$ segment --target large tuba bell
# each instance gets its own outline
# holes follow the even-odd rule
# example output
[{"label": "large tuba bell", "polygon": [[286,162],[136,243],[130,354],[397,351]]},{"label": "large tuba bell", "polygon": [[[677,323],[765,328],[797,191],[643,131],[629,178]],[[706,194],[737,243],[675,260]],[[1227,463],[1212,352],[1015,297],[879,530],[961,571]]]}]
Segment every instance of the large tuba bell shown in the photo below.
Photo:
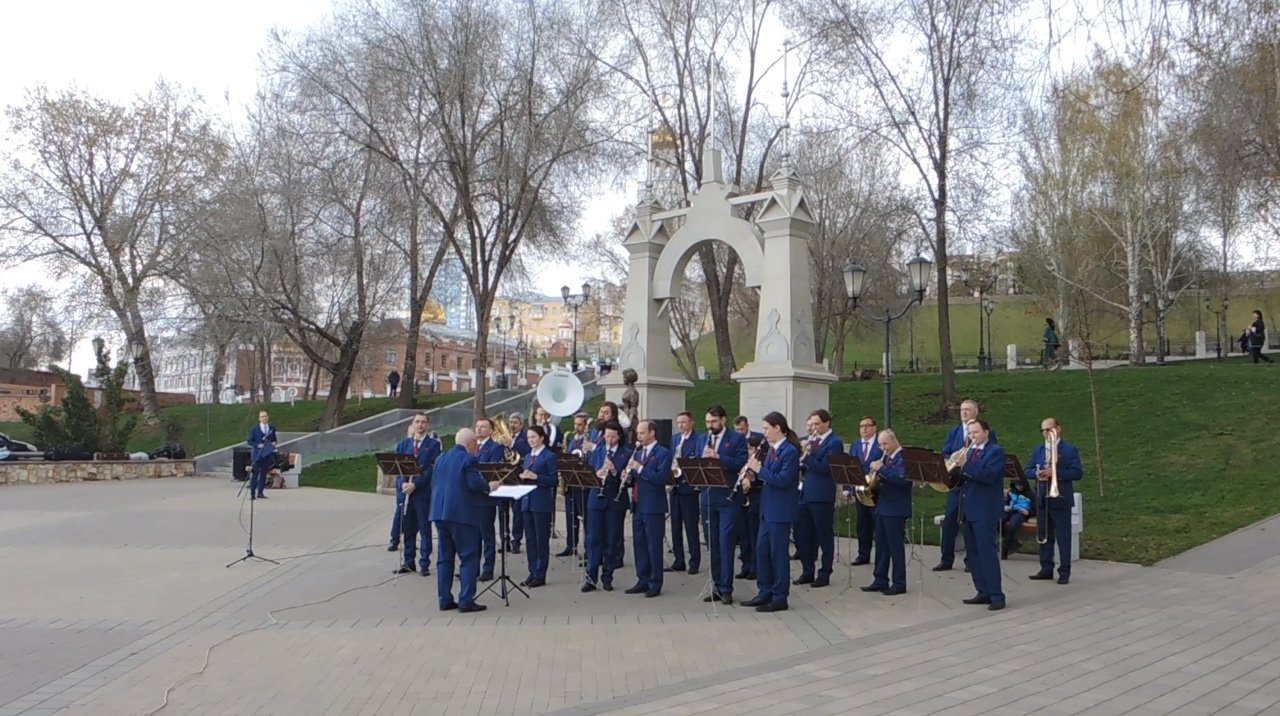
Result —
[{"label": "large tuba bell", "polygon": [[558,368],[551,371],[540,379],[536,393],[538,403],[554,418],[561,418],[573,415],[581,408],[585,399],[585,392],[582,381],[566,369]]},{"label": "large tuba bell", "polygon": [[520,461],[520,457],[518,453],[512,449],[512,436],[507,422],[505,413],[501,413],[490,418],[493,425],[492,438],[504,447],[503,454],[504,463],[515,464]]}]

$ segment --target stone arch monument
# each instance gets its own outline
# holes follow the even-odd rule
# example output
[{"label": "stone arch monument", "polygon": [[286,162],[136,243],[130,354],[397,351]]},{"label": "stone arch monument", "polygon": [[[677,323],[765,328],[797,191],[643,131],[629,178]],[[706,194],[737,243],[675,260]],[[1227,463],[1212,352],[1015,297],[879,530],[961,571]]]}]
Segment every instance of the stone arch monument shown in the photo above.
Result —
[{"label": "stone arch monument", "polygon": [[[640,394],[639,417],[669,418],[685,408],[685,390],[693,386],[672,368],[668,302],[679,295],[685,268],[698,246],[709,241],[720,241],[735,250],[743,265],[746,285],[760,292],[754,360],[731,376],[740,386],[740,411],[756,424],[768,411],[782,411],[792,426],[802,425],[809,412],[829,405],[829,385],[837,379],[816,360],[808,249],[813,224],[800,181],[788,160],[770,179],[770,190],[735,197],[733,187],[724,184],[721,151],[708,147],[702,157],[702,182],[685,207],[664,211],[648,191],[636,208],[636,219],[623,243],[630,255],[619,369],[602,378],[608,400],[619,401],[623,392],[622,369],[633,368],[639,376],[636,387]],[[753,222],[733,216],[735,205],[761,204]],[[668,231],[682,217],[678,230]],[[695,413],[708,406],[692,406]]]}]

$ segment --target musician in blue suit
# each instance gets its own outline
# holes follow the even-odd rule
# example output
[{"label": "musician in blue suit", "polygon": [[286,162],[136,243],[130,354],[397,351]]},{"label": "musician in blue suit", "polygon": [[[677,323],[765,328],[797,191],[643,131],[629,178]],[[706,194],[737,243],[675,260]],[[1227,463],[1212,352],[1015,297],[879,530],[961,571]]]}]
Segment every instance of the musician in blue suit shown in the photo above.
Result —
[{"label": "musician in blue suit", "polygon": [[[760,522],[760,482],[753,481],[748,503],[740,520],[739,542],[740,558],[742,565],[741,571],[735,575],[735,579],[744,579],[752,581],[756,579],[754,551]],[[758,445],[763,442],[763,433],[750,430],[749,420],[746,416],[740,415],[734,418],[734,430],[747,441],[749,454],[752,450],[752,444]]]},{"label": "musician in blue suit", "polygon": [[[802,568],[801,575],[792,583],[796,585],[811,584],[813,589],[829,586],[834,560],[834,506],[836,489],[827,460],[828,456],[844,454],[843,442],[831,430],[832,415],[823,408],[812,412],[806,420],[806,429],[808,436],[800,462],[801,476],[799,503],[795,528],[795,540]],[[815,564],[821,550],[821,564]]]},{"label": "musician in blue suit", "polygon": [[[564,549],[555,556],[562,557],[576,555],[582,526],[587,516],[586,488],[569,486],[564,502],[564,511],[566,522],[566,543]],[[573,416],[574,432],[564,438],[564,453],[571,455],[577,455],[587,459],[594,448],[588,431],[589,415],[584,412],[579,412]],[[584,549],[585,555],[585,538],[582,538]]]},{"label": "musician in blue suit", "polygon": [[[956,538],[960,531],[959,516],[961,489],[954,489],[948,492],[941,531],[940,547],[941,555],[939,564],[933,567],[933,571],[945,571],[951,569],[954,563]],[[963,448],[967,441],[967,428],[979,415],[979,407],[975,400],[964,400],[960,407],[961,423],[950,428],[943,443],[941,451],[944,457],[950,459],[955,452]],[[967,571],[971,565],[970,554],[966,551],[965,562]],[[993,442],[997,441],[995,431],[991,429],[989,439]]]},{"label": "musician in blue suit", "polygon": [[[595,426],[589,431],[589,440],[593,445],[597,445],[602,441],[605,428],[609,423],[617,423],[621,429],[620,438],[624,446],[631,444],[629,426],[623,428],[619,418],[620,413],[618,405],[611,401],[604,401],[598,408]],[[614,569],[620,568],[624,564],[625,548],[623,543],[619,541],[614,556]]]},{"label": "musician in blue suit", "polygon": [[764,437],[770,448],[762,463],[753,457],[746,462],[748,470],[754,470],[762,485],[760,500],[761,521],[756,547],[757,594],[753,599],[743,602],[742,606],[754,606],[760,612],[782,611],[789,609],[790,564],[789,545],[792,522],[798,506],[799,492],[798,488],[801,445],[798,437],[789,427],[784,416],[777,412],[770,412],[763,419]]},{"label": "musician in blue suit", "polygon": [[[669,494],[671,538],[673,564],[664,571],[686,571],[690,574],[697,574],[700,566],[701,550],[699,531],[700,513],[698,492],[680,476]],[[672,437],[670,446],[673,458],[697,458],[701,452],[698,434],[693,431],[693,418],[689,411],[681,411],[675,419],[676,432]],[[687,540],[690,558],[686,561],[685,545]]]},{"label": "musician in blue suit", "polygon": [[266,499],[264,492],[267,472],[271,469],[275,455],[275,446],[277,442],[277,433],[275,428],[269,424],[269,417],[267,411],[260,411],[258,415],[259,422],[250,430],[246,443],[251,447],[251,473],[248,486],[251,500],[260,497]]},{"label": "musician in blue suit", "polygon": [[1024,471],[1025,477],[1037,479],[1037,521],[1047,521],[1047,534],[1051,538],[1040,546],[1040,571],[1029,578],[1036,580],[1053,579],[1054,558],[1054,546],[1056,542],[1060,562],[1058,584],[1068,584],[1071,571],[1071,513],[1074,506],[1074,482],[1083,476],[1082,462],[1077,448],[1061,439],[1061,427],[1056,418],[1048,417],[1041,422],[1041,433],[1047,439],[1056,438],[1057,460],[1056,475],[1059,497],[1049,497],[1051,472],[1043,442],[1034,448]]},{"label": "musician in blue suit", "polygon": [[[509,522],[510,534],[502,536],[506,543],[505,547],[513,554],[519,554],[521,550],[521,544],[524,534],[522,505],[524,500],[502,502],[505,508],[509,505],[511,512]],[[508,417],[508,428],[511,439],[510,446],[522,460],[529,454],[530,448],[524,429],[524,422],[522,414],[513,411]]]},{"label": "musician in blue suit", "polygon": [[[480,582],[492,580],[496,556],[497,538],[495,525],[498,507],[495,500],[485,497],[481,512],[481,540],[483,560],[479,577]],[[479,463],[505,463],[505,453],[504,446],[492,439],[493,423],[487,418],[482,418],[475,423],[474,429],[477,437],[477,458]]]},{"label": "musician in blue suit", "polygon": [[879,483],[877,504],[875,510],[876,529],[875,534],[875,561],[872,583],[860,589],[865,592],[880,592],[888,597],[906,593],[905,526],[912,513],[911,496],[911,484],[906,478],[900,443],[891,429],[880,431],[878,439],[881,457],[871,462],[868,467],[877,471]]},{"label": "musician in blue suit", "polygon": [[594,591],[598,586],[612,592],[617,550],[622,549],[625,518],[629,503],[628,491],[621,489],[622,477],[631,454],[622,441],[622,428],[617,422],[608,422],[601,430],[594,448],[588,457],[588,462],[602,481],[602,486],[586,490],[585,538],[586,572],[582,592]]},{"label": "musician in blue suit", "polygon": [[[413,417],[406,437],[398,442],[395,449],[396,454],[414,455],[419,467],[419,474],[407,480],[397,476],[397,490],[404,494],[403,532],[404,538],[402,564],[396,573],[406,573],[414,571],[415,552],[419,552],[418,557],[419,571],[424,576],[429,576],[432,550],[432,540],[430,516],[432,478],[435,461],[440,454],[440,443],[428,436],[429,418],[424,412]],[[421,550],[415,549],[420,536]]]},{"label": "musician in blue suit", "polygon": [[967,551],[971,556],[970,564],[976,595],[963,601],[967,604],[988,604],[990,610],[1004,609],[1005,596],[1001,588],[1001,572],[996,544],[1004,502],[1003,492],[1004,450],[990,438],[991,429],[985,421],[977,420],[968,425],[968,437],[972,446],[964,464],[955,468],[962,475],[963,523],[962,527]]},{"label": "musician in blue suit", "polygon": [[626,467],[627,478],[631,487],[634,562],[637,578],[636,584],[624,591],[628,594],[643,594],[647,597],[658,597],[663,585],[663,537],[667,505],[666,485],[670,477],[673,457],[671,451],[657,443],[657,424],[652,420],[642,420],[636,425],[637,441],[641,444]]},{"label": "musician in blue suit", "polygon": [[546,431],[543,426],[531,425],[524,431],[531,451],[522,461],[521,478],[526,485],[535,485],[537,489],[521,499],[529,575],[521,584],[531,588],[544,586],[550,557],[550,536],[555,504],[555,491],[558,481],[556,456],[545,443]]},{"label": "musician in blue suit", "polygon": [[[858,545],[856,557],[850,562],[854,567],[871,563],[872,547],[875,542],[876,522],[876,507],[869,507],[855,500],[856,532]],[[859,459],[864,473],[870,470],[871,463],[883,457],[883,452],[879,445],[877,437],[877,425],[874,417],[864,416],[859,419],[859,440],[849,445],[849,454]],[[846,495],[852,496],[852,492],[846,488]]]},{"label": "musician in blue suit", "polygon": [[701,457],[717,459],[722,470],[723,486],[702,489],[700,510],[705,524],[713,589],[703,602],[719,601],[727,605],[733,604],[734,556],[740,533],[740,523],[744,516],[743,503],[747,494],[734,489],[739,474],[748,458],[745,438],[727,427],[727,414],[722,406],[716,405],[707,410],[704,417],[707,432],[703,438]]},{"label": "musician in blue suit", "polygon": [[[454,447],[439,457],[436,463],[432,480],[431,514],[440,540],[437,561],[437,588],[440,611],[456,609],[462,613],[483,611],[487,607],[475,603],[476,585],[480,565],[481,529],[485,510],[491,502],[488,494],[491,488],[479,471],[477,436],[472,430],[464,428],[456,434]],[[460,563],[460,580],[458,601],[454,601],[452,593],[455,557]]]}]

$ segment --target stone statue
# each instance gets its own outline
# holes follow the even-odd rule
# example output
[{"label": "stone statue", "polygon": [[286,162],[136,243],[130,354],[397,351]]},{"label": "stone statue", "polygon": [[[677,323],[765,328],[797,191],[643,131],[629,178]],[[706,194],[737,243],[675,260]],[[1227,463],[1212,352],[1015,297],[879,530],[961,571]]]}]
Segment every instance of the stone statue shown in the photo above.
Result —
[{"label": "stone statue", "polygon": [[621,411],[628,419],[628,431],[633,437],[638,421],[638,405],[640,398],[636,385],[639,376],[636,370],[632,368],[626,368],[622,373],[624,384],[626,388],[621,399]]}]

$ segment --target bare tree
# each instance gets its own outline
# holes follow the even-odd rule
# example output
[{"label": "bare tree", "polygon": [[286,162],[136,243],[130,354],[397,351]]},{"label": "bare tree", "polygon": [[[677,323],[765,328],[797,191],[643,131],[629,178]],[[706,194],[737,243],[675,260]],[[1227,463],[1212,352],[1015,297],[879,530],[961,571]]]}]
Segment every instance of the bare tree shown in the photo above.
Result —
[{"label": "bare tree", "polygon": [[63,274],[84,270],[92,277],[129,343],[140,388],[143,411],[148,421],[159,420],[155,381],[142,303],[146,291],[189,250],[185,229],[190,209],[198,204],[220,157],[219,141],[195,98],[161,81],[147,94],[123,106],[74,89],[55,93],[41,87],[30,92],[25,105],[7,109],[11,133],[17,144],[0,188],[0,209],[11,216],[11,240],[30,246]]},{"label": "bare tree", "polygon": [[50,293],[35,286],[24,286],[13,290],[0,292],[0,303],[3,307],[3,313],[0,317],[0,363],[11,369],[26,368],[38,368],[63,359],[69,353],[70,345],[67,334],[60,322],[60,315],[53,297]]}]

